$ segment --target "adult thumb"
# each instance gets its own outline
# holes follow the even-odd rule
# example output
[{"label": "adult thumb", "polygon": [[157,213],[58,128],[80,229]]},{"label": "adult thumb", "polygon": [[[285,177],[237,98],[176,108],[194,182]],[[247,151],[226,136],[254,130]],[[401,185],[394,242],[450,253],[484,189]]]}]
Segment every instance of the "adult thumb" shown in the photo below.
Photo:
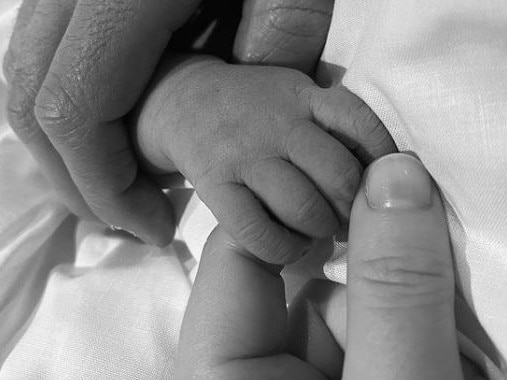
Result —
[{"label": "adult thumb", "polygon": [[347,345],[343,379],[348,380],[379,380],[412,379],[455,380],[462,379],[454,322],[454,283],[451,251],[443,208],[438,192],[429,175],[417,158],[404,154],[391,154],[376,161],[369,167],[355,201],[351,217],[349,237]]}]

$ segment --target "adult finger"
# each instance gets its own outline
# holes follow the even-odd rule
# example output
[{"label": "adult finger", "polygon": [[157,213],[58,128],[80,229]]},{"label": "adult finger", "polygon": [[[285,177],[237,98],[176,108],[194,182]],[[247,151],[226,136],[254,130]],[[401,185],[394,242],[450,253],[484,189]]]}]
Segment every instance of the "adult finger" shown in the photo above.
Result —
[{"label": "adult finger", "polygon": [[206,180],[201,180],[196,186],[197,193],[214,214],[217,219],[221,221],[221,226],[243,246],[259,258],[271,264],[285,264],[296,261],[311,245],[310,239],[282,225],[271,217],[261,203],[248,188],[240,184],[234,183],[215,183],[211,177]]},{"label": "adult finger", "polygon": [[334,0],[247,0],[244,5],[243,16],[238,31],[234,48],[234,54],[237,60],[242,63],[257,64],[265,64],[289,67],[308,73],[312,72],[319,58],[326,40],[333,10]]},{"label": "adult finger", "polygon": [[344,370],[344,380],[421,379],[462,380],[454,319],[454,281],[450,245],[442,204],[431,178],[418,160],[408,155],[395,154],[386,156],[375,162],[367,171],[366,179],[357,195],[352,211],[349,234],[348,265],[348,316],[346,356]]},{"label": "adult finger", "polygon": [[38,163],[43,173],[53,185],[69,209],[76,214],[87,219],[95,219],[93,214],[75,186],[61,158],[48,139],[35,118],[34,111],[35,99],[44,80],[55,52],[66,30],[75,6],[75,1],[40,0],[40,1],[27,1],[23,3],[15,29],[9,47],[9,56],[13,58],[11,63],[6,63],[6,69],[9,79],[9,90],[7,104],[8,117],[11,126],[20,139],[28,148]]},{"label": "adult finger", "polygon": [[309,107],[316,123],[341,142],[356,155],[363,165],[367,166],[375,159],[397,151],[396,145],[384,125],[371,108],[362,100],[343,86],[332,87],[325,89],[315,86],[304,89],[300,94],[302,99]]},{"label": "adult finger", "polygon": [[339,221],[332,207],[303,172],[289,162],[279,158],[272,158],[255,163],[250,169],[245,183],[277,218],[288,227],[304,235],[315,238],[323,238],[332,236],[339,227]]},{"label": "adult finger", "polygon": [[212,233],[206,244],[186,312],[181,332],[177,362],[176,379],[198,378],[227,380],[238,379],[266,379],[271,378],[293,380],[313,379],[320,380],[325,378],[319,372],[299,359],[284,352],[285,334],[287,313],[283,281],[279,273],[281,268],[260,261],[234,243],[222,230],[218,229]]},{"label": "adult finger", "polygon": [[155,0],[141,1],[127,0],[123,1],[81,0],[77,4],[73,17],[58,49],[36,101],[35,113],[38,121],[65,162],[75,183],[96,215],[106,222],[133,232],[149,243],[165,245],[172,239],[174,223],[169,201],[156,185],[140,172],[129,141],[127,132],[122,118],[131,110],[143,91],[173,31],[182,25],[197,6],[198,1],[163,1]]},{"label": "adult finger", "polygon": [[9,48],[2,63],[3,65],[3,71],[8,83],[14,70],[15,56],[11,46],[20,46],[23,39],[23,32],[30,22],[37,6],[40,0],[24,0],[19,8],[12,35],[9,42]]}]

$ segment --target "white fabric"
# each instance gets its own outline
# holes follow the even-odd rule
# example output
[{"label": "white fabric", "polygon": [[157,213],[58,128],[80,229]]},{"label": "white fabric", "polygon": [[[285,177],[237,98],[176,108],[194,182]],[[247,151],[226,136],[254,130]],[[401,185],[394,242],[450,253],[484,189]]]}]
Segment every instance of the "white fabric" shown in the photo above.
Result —
[{"label": "white fabric", "polygon": [[[195,262],[183,244],[176,243],[166,250],[146,247],[120,233],[112,233],[100,227],[85,223],[76,224],[41,175],[34,160],[8,127],[4,112],[6,89],[4,75],[0,79],[0,344],[0,379],[147,379],[170,378],[180,325],[191,287],[189,272]],[[19,4],[19,0],[0,0],[0,61],[3,58]]]},{"label": "white fabric", "polygon": [[[455,258],[458,287],[504,358],[507,354],[507,49],[504,39],[507,34],[507,2],[500,0],[429,0],[425,1],[373,0],[337,0],[333,20],[323,58],[325,62],[342,65],[347,70],[342,82],[368,103],[384,122],[401,150],[416,153],[438,184],[447,202],[448,216]],[[327,264],[325,274],[336,280],[343,280],[343,266]]]},{"label": "white fabric", "polygon": [[[447,200],[460,289],[501,354],[507,356],[507,227],[502,216],[507,215],[507,71],[506,46],[507,5],[500,0],[429,0],[425,2],[414,0],[336,0],[336,7],[321,74],[336,79],[341,71],[328,64],[338,64],[347,68],[344,83],[369,103],[388,127],[402,150],[411,150],[421,158],[440,186]],[[194,195],[186,206],[176,243],[164,250],[145,247],[123,235],[89,224],[75,221],[58,201],[38,171],[35,163],[7,126],[5,118],[0,111],[0,296],[0,379],[141,379],[170,378],[179,328],[202,246],[217,222]],[[323,275],[319,264],[331,253],[318,249],[320,256],[301,263],[286,276],[292,290],[307,278]],[[493,355],[472,332],[461,329],[460,341],[468,354],[485,367],[499,366],[500,360],[491,360],[483,354]],[[19,0],[1,0],[0,5],[0,60],[3,56]],[[345,257],[340,257],[341,248],[324,269],[333,280],[344,280]],[[2,77],[0,81],[0,103],[4,101],[6,88]],[[499,378],[493,367],[489,375]]]}]

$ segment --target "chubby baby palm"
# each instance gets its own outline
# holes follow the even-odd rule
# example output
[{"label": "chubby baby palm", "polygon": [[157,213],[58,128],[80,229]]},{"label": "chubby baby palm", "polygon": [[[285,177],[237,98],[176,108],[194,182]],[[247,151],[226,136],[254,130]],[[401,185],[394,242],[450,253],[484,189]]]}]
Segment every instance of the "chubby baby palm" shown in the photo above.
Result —
[{"label": "chubby baby palm", "polygon": [[193,185],[203,202],[210,208],[223,228],[248,250],[267,262],[283,264],[296,260],[311,245],[311,239],[329,237],[347,223],[352,202],[361,177],[363,164],[378,156],[395,151],[394,144],[378,118],[362,101],[343,87],[322,90],[304,73],[284,68],[231,65],[210,57],[188,56],[168,63],[147,95],[138,118],[136,134],[141,155],[160,172],[180,171]]}]

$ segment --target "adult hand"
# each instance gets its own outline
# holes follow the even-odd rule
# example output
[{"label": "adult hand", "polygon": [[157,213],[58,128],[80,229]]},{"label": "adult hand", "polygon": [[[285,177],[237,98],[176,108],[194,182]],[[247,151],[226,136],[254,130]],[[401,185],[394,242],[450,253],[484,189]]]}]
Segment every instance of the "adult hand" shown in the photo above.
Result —
[{"label": "adult hand", "polygon": [[188,19],[198,4],[199,0],[127,0],[117,1],[95,0],[25,0],[21,7],[4,66],[10,89],[8,103],[9,119],[14,130],[31,151],[68,206],[79,215],[91,218],[98,218],[107,223],[135,233],[150,244],[165,245],[173,238],[174,222],[170,204],[159,188],[141,173],[131,148],[123,117],[132,109],[145,87],[173,32]]},{"label": "adult hand", "polygon": [[[343,287],[333,286],[320,295],[320,303],[307,307],[301,298],[288,317],[280,268],[269,265],[256,259],[239,247],[219,229],[214,232],[206,245],[183,324],[177,368],[177,379],[329,379],[366,380],[370,379],[453,380],[463,379],[455,331],[453,270],[450,247],[442,203],[432,180],[417,160],[407,155],[386,155],[370,167],[355,200],[351,218],[350,229],[347,297],[343,297]],[[347,308],[347,324],[338,316]],[[340,336],[340,330],[346,330],[346,342]],[[322,317],[314,317],[319,308]]]}]

